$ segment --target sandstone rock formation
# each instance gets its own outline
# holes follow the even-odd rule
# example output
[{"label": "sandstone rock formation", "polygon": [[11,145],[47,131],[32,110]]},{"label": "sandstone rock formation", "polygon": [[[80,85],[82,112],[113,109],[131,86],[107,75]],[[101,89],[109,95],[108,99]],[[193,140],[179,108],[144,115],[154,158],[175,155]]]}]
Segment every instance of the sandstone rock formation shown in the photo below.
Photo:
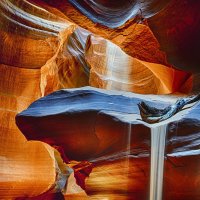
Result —
[{"label": "sandstone rock formation", "polygon": [[120,26],[124,24],[124,23],[132,18],[133,18],[140,14],[144,17],[147,18],[154,15],[162,9],[169,1],[170,0],[164,1],[151,0],[149,1],[125,1],[123,2],[118,0],[114,1],[107,1],[102,0],[95,2],[91,2],[87,0],[86,1],[74,0],[76,1],[69,0],[69,2],[82,12],[82,13],[90,19],[95,23],[98,23],[111,28],[115,28]]},{"label": "sandstone rock formation", "polygon": [[[149,198],[150,170],[150,132],[151,128],[139,120],[138,102],[151,96],[121,94],[88,88],[77,90],[60,91],[37,101],[40,98],[62,88],[75,88],[89,85],[110,90],[120,90],[144,94],[169,94],[177,92],[186,94],[199,89],[198,59],[199,3],[186,0],[159,1],[155,0],[141,1],[92,1],[66,0],[0,0],[0,7],[0,136],[0,199],[36,200],[91,199],[128,199],[145,199]],[[199,200],[199,164],[198,105],[184,117],[169,123],[164,176],[164,184],[163,195],[166,200]],[[158,96],[148,101],[159,108],[168,105],[172,102],[166,96],[162,97]],[[17,122],[22,132],[17,127],[15,123],[15,116],[35,101],[29,108],[17,117]],[[38,109],[40,102],[43,109]],[[182,179],[180,185],[176,180]],[[186,69],[191,72],[182,71]]]},{"label": "sandstone rock formation", "polygon": [[161,45],[161,49],[166,52],[169,62],[175,65],[177,68],[193,72],[198,73],[200,72],[199,68],[200,60],[198,53],[197,54],[200,43],[199,37],[200,31],[200,25],[199,27],[200,16],[199,12],[200,6],[200,1],[182,0],[184,1],[178,0],[172,0],[167,6],[167,7],[158,14],[154,16],[148,20],[150,28],[153,32]]},{"label": "sandstone rock formation", "polygon": [[190,77],[190,75],[182,71],[179,71],[171,67],[168,67],[160,64],[147,62],[131,57],[126,54],[118,47],[112,43],[108,41],[91,35],[88,39],[86,46],[85,58],[87,62],[91,69],[90,72],[90,85],[99,88],[119,90],[129,91],[142,94],[167,94],[179,91],[179,92],[184,91],[181,89],[185,87],[184,92],[187,93],[191,91],[192,87],[191,83],[186,82]]},{"label": "sandstone rock formation", "polygon": [[[151,143],[152,143],[151,132],[154,128],[140,121],[139,110],[136,104],[143,99],[148,99],[152,106],[163,107],[169,105],[169,100],[162,101],[155,96],[136,95],[128,93],[111,92],[89,88],[69,90],[61,90],[51,94],[33,103],[29,108],[18,115],[16,119],[17,125],[25,136],[30,140],[39,140],[49,144],[61,146],[68,157],[73,160],[88,160],[93,163],[93,169],[90,175],[86,180],[86,191],[88,195],[95,199],[107,198],[136,199],[147,199],[149,195],[149,190],[150,178],[149,171],[150,167]],[[200,195],[198,191],[199,186],[199,166],[200,162],[199,149],[199,142],[198,110],[200,105],[198,102],[193,108],[173,119],[168,120],[165,154],[166,158],[164,166],[164,195],[163,199],[181,199],[185,200],[189,198],[198,200]],[[185,177],[181,184],[177,181],[176,177]],[[186,183],[188,187],[183,191],[182,189]],[[170,178],[172,175],[176,179]]]},{"label": "sandstone rock formation", "polygon": [[[0,106],[1,110],[0,115],[1,116],[0,131],[1,135],[0,140],[0,172],[1,176],[0,181],[0,199],[14,199],[20,197],[31,197],[39,195],[50,190],[55,192],[58,170],[57,163],[57,159],[54,155],[55,150],[46,144],[39,142],[28,142],[17,128],[15,122],[15,115],[26,108],[29,104],[43,95],[60,88],[58,69],[54,67],[56,61],[54,56],[61,47],[63,42],[59,40],[58,31],[69,26],[66,21],[26,1],[0,1],[0,28],[0,71],[1,75],[0,80]],[[60,25],[55,27],[56,23]]]}]

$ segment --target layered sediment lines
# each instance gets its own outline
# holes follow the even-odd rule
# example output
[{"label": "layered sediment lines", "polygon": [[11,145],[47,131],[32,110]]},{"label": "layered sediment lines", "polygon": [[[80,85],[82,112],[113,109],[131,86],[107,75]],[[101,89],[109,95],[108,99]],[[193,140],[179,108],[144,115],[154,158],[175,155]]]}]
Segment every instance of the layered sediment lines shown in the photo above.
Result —
[{"label": "layered sediment lines", "polygon": [[[79,11],[83,7],[79,7],[79,10],[74,8],[68,1],[56,1],[52,0],[47,2],[50,5],[61,11],[67,18],[83,28],[88,30],[111,41],[119,46],[126,54],[144,61],[167,65],[169,66],[168,62],[172,65],[180,69],[189,71],[193,73],[199,73],[198,67],[199,63],[198,52],[199,41],[198,36],[200,32],[199,27],[199,18],[200,16],[198,12],[200,5],[198,1],[192,2],[188,0],[183,1],[175,0],[169,2],[165,1],[165,6],[157,13],[146,20],[145,20],[140,11],[134,20],[126,22],[124,25],[114,29],[93,22]],[[118,2],[110,3],[102,1],[98,1],[95,5],[96,9],[99,6],[104,6],[107,8],[113,8],[118,5]],[[84,2],[76,1],[72,4],[81,4]],[[198,84],[198,80],[194,80],[195,84]],[[151,7],[152,1],[148,1]],[[88,7],[84,9],[88,12]],[[150,28],[145,26],[149,24]],[[156,49],[157,54],[150,52],[155,52]],[[162,4],[162,0],[158,2]],[[135,2],[133,0],[130,4]],[[122,2],[126,5],[126,3]]]},{"label": "layered sediment lines", "polygon": [[69,2],[82,12],[82,13],[90,19],[95,23],[98,23],[111,28],[116,28],[122,25],[128,21],[129,20],[137,17],[140,15],[145,18],[151,17],[161,10],[169,1],[163,1],[151,0],[144,2],[146,1],[136,1],[134,0],[130,1],[126,0],[122,2],[118,0],[116,1],[106,1],[102,0],[98,1],[93,1],[85,0],[87,1],[74,0],[76,1],[69,0]]},{"label": "layered sediment lines", "polygon": [[0,179],[0,198],[5,199],[9,199],[24,196],[36,196],[50,189],[55,182],[56,178],[56,172],[55,165],[56,161],[53,156],[53,150],[51,147],[39,142],[27,142],[26,140],[16,126],[15,121],[15,115],[19,112],[24,109],[34,100],[41,96],[39,82],[36,77],[40,76],[37,70],[30,74],[31,70],[27,73],[26,69],[19,70],[19,68],[17,68],[5,65],[1,65],[0,70],[3,75],[0,79],[1,91],[0,97],[1,101],[0,106],[1,109],[0,114],[1,121],[0,130],[1,134],[0,143],[1,143],[0,148],[1,155],[0,162],[1,162],[0,169],[1,178]]},{"label": "layered sediment lines", "polygon": [[[123,29],[124,36],[116,35],[111,38],[107,37],[111,42],[79,27],[75,23],[71,21],[70,15],[64,16],[60,11],[41,1],[36,1],[35,5],[26,1],[21,1],[17,2],[9,1],[7,5],[3,0],[1,6],[2,12],[1,17],[3,21],[10,19],[9,23],[2,25],[1,38],[2,50],[1,63],[19,68],[40,69],[41,77],[41,94],[44,95],[56,89],[78,87],[91,84],[92,86],[109,89],[116,89],[141,93],[165,94],[179,91],[187,93],[192,90],[192,79],[190,75],[170,67],[166,60],[164,53],[159,50],[159,44],[148,26],[136,23],[127,28]],[[47,85],[52,85],[53,89],[49,90]],[[16,29],[12,29],[15,24]],[[98,30],[93,32],[98,34]]]}]

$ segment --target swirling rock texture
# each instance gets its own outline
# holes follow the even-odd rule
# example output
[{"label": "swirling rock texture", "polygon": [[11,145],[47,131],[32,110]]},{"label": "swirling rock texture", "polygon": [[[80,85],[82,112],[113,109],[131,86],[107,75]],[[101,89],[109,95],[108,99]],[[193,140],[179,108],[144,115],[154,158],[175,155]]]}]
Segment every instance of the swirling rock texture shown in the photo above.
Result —
[{"label": "swirling rock texture", "polygon": [[[56,90],[64,88],[75,88],[89,85],[109,90],[120,90],[143,94],[165,94],[182,93],[186,94],[199,90],[199,61],[198,52],[200,27],[199,22],[199,2],[190,0],[172,0],[162,1],[154,0],[140,1],[68,0],[0,0],[0,7],[0,119],[0,199],[89,199],[149,199],[150,167],[150,127],[138,120],[139,114],[136,104],[143,99],[153,98],[149,96],[135,95],[125,97],[120,94],[99,90],[93,88],[78,90],[64,90],[40,100],[17,117],[17,122],[21,132],[15,124],[15,116],[36,100]],[[200,200],[198,189],[199,185],[198,118],[198,105],[180,120],[169,121],[164,176],[163,199]],[[167,96],[161,97],[157,96],[149,103],[159,107],[167,106],[171,101]],[[128,131],[132,135],[131,139],[127,136]],[[176,180],[183,179],[179,185]]]}]

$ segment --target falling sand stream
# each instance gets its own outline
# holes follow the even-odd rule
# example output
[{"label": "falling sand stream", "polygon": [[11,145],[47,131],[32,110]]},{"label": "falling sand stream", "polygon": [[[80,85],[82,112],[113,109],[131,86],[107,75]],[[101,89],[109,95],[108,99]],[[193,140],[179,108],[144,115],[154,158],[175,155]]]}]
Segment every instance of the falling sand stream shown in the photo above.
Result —
[{"label": "falling sand stream", "polygon": [[[164,162],[165,145],[167,129],[167,123],[163,124],[160,124],[156,126],[152,126],[151,129],[151,156],[150,185],[150,195],[149,200],[162,200],[163,182]],[[127,129],[127,146],[126,153],[127,159],[126,164],[128,168],[129,166],[129,156],[131,153],[131,123],[129,123]]]},{"label": "falling sand stream", "polygon": [[149,127],[151,130],[151,150],[150,179],[150,195],[149,200],[162,200],[163,186],[164,165],[165,151],[167,132],[167,128],[169,123],[173,121],[176,121],[180,119],[187,113],[188,113],[191,108],[191,107],[195,105],[195,102],[190,105],[185,106],[183,110],[179,111],[176,115],[162,122],[156,123],[158,124],[150,125]]},{"label": "falling sand stream", "polygon": [[167,129],[167,124],[161,124],[163,125],[152,127],[151,130],[151,162],[150,181],[150,200],[162,200],[163,182],[164,162],[165,145]]},{"label": "falling sand stream", "polygon": [[[186,106],[185,109],[184,109],[179,112],[174,116],[173,116],[169,119],[165,120],[165,121],[154,124],[145,124],[150,128],[151,132],[151,148],[150,179],[150,191],[149,200],[162,200],[163,192],[163,181],[164,169],[165,151],[167,132],[167,128],[169,123],[173,121],[176,121],[180,119],[191,109],[191,105],[190,106]],[[132,126],[131,128],[132,123],[129,122],[127,128],[127,149],[127,165],[129,165],[129,157],[131,154],[131,142]],[[195,105],[195,103],[191,104]]]}]

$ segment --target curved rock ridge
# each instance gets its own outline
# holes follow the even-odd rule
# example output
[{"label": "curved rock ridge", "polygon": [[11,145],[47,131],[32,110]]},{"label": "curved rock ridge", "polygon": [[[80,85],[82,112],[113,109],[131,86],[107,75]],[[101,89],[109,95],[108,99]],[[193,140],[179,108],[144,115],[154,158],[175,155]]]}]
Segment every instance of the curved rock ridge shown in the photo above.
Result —
[{"label": "curved rock ridge", "polygon": [[109,1],[101,0],[96,1],[92,0],[83,0],[85,1],[77,0],[69,0],[69,2],[82,12],[84,15],[91,19],[94,23],[98,23],[111,28],[115,28],[120,26],[122,25],[127,21],[137,16],[142,16],[140,17],[148,18],[154,15],[162,9],[169,1],[147,0],[149,1],[131,0],[132,1],[127,0],[123,1],[117,0],[113,0]]},{"label": "curved rock ridge", "polygon": [[6,31],[19,34],[22,35],[27,35],[28,32],[29,37],[36,38],[45,38],[51,36],[57,36],[59,32],[63,29],[67,28],[69,26],[69,22],[67,23],[66,24],[66,20],[62,18],[57,16],[50,12],[38,6],[37,5],[25,0],[20,0],[16,1],[12,0],[2,0],[0,3],[0,8],[1,12],[0,16],[1,22],[0,27]]},{"label": "curved rock ridge", "polygon": [[[134,32],[127,41],[118,37],[114,37],[113,42],[118,41],[119,47],[108,41],[100,37],[95,36],[90,32],[77,26],[77,25],[70,21],[57,10],[41,1],[37,1],[33,4],[29,2],[20,0],[16,2],[12,1],[1,1],[2,12],[1,16],[3,20],[7,16],[12,16],[17,21],[36,31],[41,30],[46,30],[49,23],[49,30],[53,30],[56,35],[38,35],[37,40],[34,36],[31,31],[24,31],[22,36],[20,28],[13,32],[12,26],[13,22],[11,19],[9,23],[4,23],[1,34],[1,44],[3,48],[0,53],[1,55],[0,61],[6,65],[24,68],[37,68],[41,69],[41,91],[42,95],[49,93],[46,86],[50,81],[55,89],[77,87],[84,86],[89,84],[89,79],[92,86],[108,89],[116,89],[141,93],[145,93],[164,94],[176,92],[190,92],[192,88],[192,80],[191,75],[168,67],[164,54],[159,49],[159,44],[147,25],[135,24],[133,28]],[[125,35],[129,35],[132,29],[127,28]],[[122,51],[124,50],[132,55],[133,57],[127,55]],[[129,45],[134,45],[132,51]],[[160,65],[156,63],[162,63],[165,65]],[[89,68],[91,68],[91,72],[89,75]],[[14,27],[21,27],[21,24]],[[18,18],[13,13],[17,13]],[[124,62],[118,62],[119,59]],[[142,62],[147,60],[148,63]],[[37,23],[38,27],[34,27]],[[97,56],[101,54],[105,56]],[[13,49],[12,54],[10,49]],[[141,59],[141,61],[136,59],[135,58]]]},{"label": "curved rock ridge", "polygon": [[[191,74],[163,65],[155,63],[148,62],[138,59],[132,57],[128,55],[119,47],[108,40],[102,38],[92,34],[90,32],[78,27],[68,38],[66,45],[70,53],[82,67],[89,78],[89,84],[94,87],[108,89],[128,91],[144,94],[167,94],[175,92],[180,92],[189,93],[192,89],[192,78]],[[160,54],[156,49],[152,49],[151,55]],[[142,55],[147,58],[149,54],[147,52]],[[139,52],[136,49],[135,52]]]},{"label": "curved rock ridge", "polygon": [[[36,101],[26,110],[17,115],[16,122],[19,128],[28,140],[40,140],[49,144],[61,146],[68,157],[73,160],[88,160],[93,163],[93,169],[90,175],[85,181],[85,190],[88,195],[95,199],[120,197],[122,199],[135,199],[140,198],[145,200],[148,196],[150,177],[150,162],[151,130],[155,125],[149,125],[140,121],[139,110],[137,107],[137,103],[143,100],[154,106],[163,108],[176,100],[166,97],[164,102],[159,96],[139,95],[123,92],[109,91],[87,87],[78,89],[62,90],[53,93]],[[200,184],[199,179],[200,154],[199,147],[200,131],[199,120],[199,112],[200,104],[198,101],[194,106],[183,113],[167,122],[167,130],[165,154],[166,159],[164,163],[164,188],[163,190],[165,199],[179,199],[186,200],[190,198],[197,200],[200,194],[198,189]],[[185,177],[182,183],[178,181],[181,177]],[[183,189],[185,184],[188,188]],[[172,176],[178,179],[169,178]],[[119,189],[119,184],[122,185]]]},{"label": "curved rock ridge", "polygon": [[[114,29],[109,28],[93,22],[81,13],[71,5],[68,1],[64,0],[59,1],[53,0],[49,1],[45,1],[45,2],[61,11],[66,17],[78,25],[96,34],[113,41],[118,45],[129,55],[133,56],[134,51],[131,45],[139,46],[142,40],[146,40],[148,34],[143,32],[135,41],[134,39],[137,34],[135,22],[145,24],[149,24],[150,28],[149,30],[153,31],[154,36],[160,43],[159,47],[163,52],[164,50],[169,62],[180,69],[195,72],[199,71],[198,65],[199,65],[198,51],[199,41],[198,37],[200,32],[199,27],[199,18],[200,16],[198,10],[200,9],[200,5],[199,1],[181,0],[165,1],[163,2],[168,4],[155,15],[143,21],[141,20],[141,16],[137,16],[135,20],[130,20],[122,26]],[[95,1],[96,3],[112,7],[114,3],[111,1]],[[153,1],[144,1],[144,5],[150,3],[150,7],[152,2]],[[88,1],[76,1],[84,4]],[[155,1],[157,6],[162,1]],[[162,59],[162,62],[157,62],[155,63],[165,64]],[[143,59],[141,60],[152,62],[148,60]],[[135,1],[130,1],[129,0],[130,4]],[[160,60],[161,56],[156,58]],[[149,37],[147,41],[151,40]],[[147,44],[142,46],[145,47]],[[35,0],[36,2],[39,0]],[[124,1],[128,3],[128,1]],[[156,44],[152,45],[155,46]]]},{"label": "curved rock ridge", "polygon": [[[52,8],[48,10],[48,5],[43,3],[45,8],[42,8],[40,4],[23,0],[15,1],[3,1],[0,2],[1,13],[0,14],[1,21],[0,40],[1,51],[0,49],[0,67],[2,71],[10,71],[10,73],[18,72],[22,75],[29,76],[34,72],[34,74],[31,80],[36,79],[40,87],[41,95],[43,95],[63,87],[76,87],[88,85],[88,78],[85,74],[81,66],[79,66],[75,60],[65,49],[65,43],[69,35],[71,35],[76,25],[68,20],[57,9],[56,11]],[[17,68],[25,68],[27,70],[19,69]],[[35,72],[37,74],[37,79],[35,74]],[[36,69],[34,70],[28,70],[29,69]]]},{"label": "curved rock ridge", "polygon": [[42,68],[43,64],[44,66],[48,60],[54,56],[59,46],[59,33],[64,30],[71,27],[72,25],[69,21],[54,14],[28,1],[24,0],[15,1],[11,0],[2,0],[0,3],[0,26],[1,30],[0,33],[1,37],[0,42],[1,46],[0,57],[0,63],[8,65],[23,68]]},{"label": "curved rock ridge", "polygon": [[[118,94],[112,91],[107,91],[102,89],[98,89],[90,87],[82,87],[84,88],[70,89],[64,89],[57,91],[38,100],[31,104],[29,108],[23,111],[23,115],[31,116],[32,114],[36,117],[42,117],[47,115],[53,115],[71,112],[94,111],[109,111],[119,113],[135,114],[139,115],[139,110],[137,105],[146,95],[137,95],[133,94],[129,96],[124,95],[127,94],[122,92]],[[156,105],[160,107],[169,104],[165,103],[162,105],[160,101],[156,102],[151,102],[151,104]],[[42,106],[43,110],[36,109]],[[156,98],[156,95],[152,97]],[[48,109],[50,105],[51,109]],[[132,93],[127,93],[130,94]],[[120,115],[119,118],[120,120]]]},{"label": "curved rock ridge", "polygon": [[[140,100],[140,98],[131,99],[123,96],[111,95],[102,93],[101,90],[94,91],[86,88],[85,90],[62,90],[47,96],[40,100],[32,104],[32,106],[17,116],[16,121],[22,132],[26,134],[28,129],[28,135],[26,135],[28,139],[34,139],[43,140],[54,145],[59,145],[48,135],[55,134],[52,126],[51,130],[45,131],[46,135],[44,133],[38,134],[42,126],[50,120],[52,124],[57,122],[53,121],[58,117],[58,123],[62,123],[54,126],[55,128],[60,127],[60,132],[55,139],[59,141],[59,135],[66,137],[67,141],[72,141],[67,145],[65,145],[65,140],[62,140],[63,145],[61,145],[67,156],[71,159],[79,160],[86,159],[91,159],[94,155],[101,154],[109,147],[109,143],[112,143],[116,147],[110,150],[113,151],[115,148],[123,150],[126,144],[126,136],[127,124],[120,124],[120,121],[126,121],[131,117],[136,118],[139,111],[137,108],[137,104]],[[113,142],[109,137],[110,124],[108,123],[105,130],[101,128],[101,123],[110,119],[112,124],[116,126],[116,133],[118,136]],[[105,138],[105,143],[99,144],[99,140],[94,131],[94,127],[98,132],[99,136]],[[88,138],[88,143],[85,143],[83,139],[79,141],[75,139],[81,137]],[[33,130],[32,121],[40,123],[34,127],[38,130]],[[77,143],[82,147],[82,151],[80,153]],[[76,119],[80,121],[80,126],[77,127]],[[119,141],[124,139],[124,144]],[[124,132],[120,137],[120,131]],[[115,145],[116,142],[120,144],[119,146]],[[36,109],[41,106],[40,110]],[[83,135],[80,130],[84,131]],[[64,122],[68,120],[68,124]],[[105,133],[109,133],[108,137]],[[84,118],[85,113],[87,117]],[[138,122],[139,125],[142,122]]]},{"label": "curved rock ridge", "polygon": [[[137,22],[131,22],[118,29],[112,29],[102,26],[98,24],[95,24],[71,5],[68,1],[64,0],[58,1],[54,0],[49,1],[44,1],[51,7],[56,8],[70,21],[78,25],[78,26],[87,30],[93,34],[95,34],[111,41],[119,46],[126,53],[131,56],[145,61],[163,64],[169,66],[166,59],[166,54],[160,50],[160,46],[157,40],[148,26],[148,24],[141,24]],[[39,0],[35,0],[36,4]]]}]

